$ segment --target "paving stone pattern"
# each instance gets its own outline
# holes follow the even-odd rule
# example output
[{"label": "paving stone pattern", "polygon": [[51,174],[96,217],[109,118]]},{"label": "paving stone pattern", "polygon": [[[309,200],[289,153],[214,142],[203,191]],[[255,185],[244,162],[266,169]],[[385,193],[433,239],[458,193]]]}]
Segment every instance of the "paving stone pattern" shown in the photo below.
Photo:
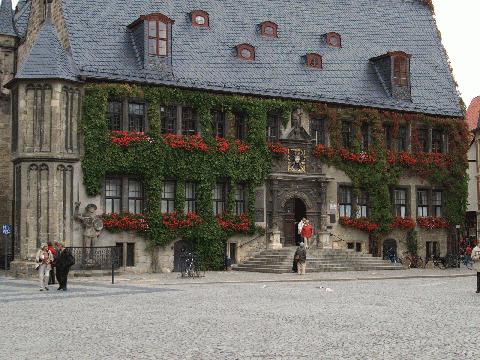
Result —
[{"label": "paving stone pattern", "polygon": [[[158,285],[144,280],[133,283],[124,281],[112,286],[102,280],[73,280],[69,292],[39,292],[35,281],[0,278],[0,317],[3,327],[0,339],[0,359],[319,359],[478,359],[478,352],[472,344],[478,339],[480,295],[474,293],[475,277],[362,281],[331,281],[252,283],[233,284],[223,283],[193,285],[191,278],[182,284]],[[63,349],[64,356],[55,353],[55,349]]]}]

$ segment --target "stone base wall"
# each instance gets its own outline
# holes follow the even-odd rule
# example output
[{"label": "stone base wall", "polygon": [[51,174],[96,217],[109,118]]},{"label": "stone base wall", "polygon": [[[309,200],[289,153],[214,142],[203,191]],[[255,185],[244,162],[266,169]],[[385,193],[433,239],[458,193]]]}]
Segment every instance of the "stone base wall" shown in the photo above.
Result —
[{"label": "stone base wall", "polygon": [[[234,259],[236,263],[242,263],[251,257],[258,254],[263,251],[267,249],[266,240],[266,235],[254,235],[252,236],[236,235],[227,240],[227,256],[231,257],[233,262]],[[232,258],[232,254],[230,254],[230,244],[236,244],[236,259]]]}]

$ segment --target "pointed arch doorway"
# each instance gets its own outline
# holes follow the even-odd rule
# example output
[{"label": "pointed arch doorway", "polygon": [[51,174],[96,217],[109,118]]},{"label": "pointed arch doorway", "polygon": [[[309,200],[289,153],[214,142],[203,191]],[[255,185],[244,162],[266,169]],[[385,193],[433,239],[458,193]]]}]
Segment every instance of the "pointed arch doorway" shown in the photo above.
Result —
[{"label": "pointed arch doorway", "polygon": [[301,238],[297,230],[297,226],[302,218],[306,217],[306,206],[303,200],[297,197],[293,197],[287,201],[284,208],[285,212],[283,222],[284,246],[296,246],[301,242]]}]

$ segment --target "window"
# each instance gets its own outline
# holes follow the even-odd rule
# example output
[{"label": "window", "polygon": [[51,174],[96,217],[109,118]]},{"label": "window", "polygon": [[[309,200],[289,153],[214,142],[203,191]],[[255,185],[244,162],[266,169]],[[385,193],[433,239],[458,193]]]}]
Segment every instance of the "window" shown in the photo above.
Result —
[{"label": "window", "polygon": [[269,21],[266,21],[260,24],[260,32],[262,36],[267,37],[277,37],[277,35],[278,25],[274,23]]},{"label": "window", "polygon": [[345,186],[340,186],[339,189],[338,199],[339,205],[339,211],[340,217],[351,217],[352,215],[352,198],[351,194],[352,192],[351,187]]},{"label": "window", "polygon": [[393,198],[394,206],[394,215],[400,217],[405,218],[407,213],[407,190],[403,189],[394,189],[393,195],[394,199]]},{"label": "window", "polygon": [[443,215],[442,207],[443,207],[442,195],[443,195],[442,191],[437,190],[432,192],[432,198],[433,216],[436,217],[442,217]]},{"label": "window", "polygon": [[236,46],[237,56],[239,58],[243,60],[255,60],[255,47],[249,44],[241,44]]},{"label": "window", "polygon": [[310,134],[313,140],[314,138],[315,140],[315,144],[321,144],[325,145],[326,143],[326,120],[322,118],[312,118],[310,124]]},{"label": "window", "polygon": [[362,192],[360,192],[357,197],[356,202],[356,216],[357,218],[362,217],[368,217],[368,197],[366,193]]},{"label": "window", "polygon": [[274,142],[279,141],[279,115],[273,114],[269,114],[267,117],[267,141],[270,142]]},{"label": "window", "polygon": [[407,126],[405,125],[400,125],[399,127],[397,141],[397,152],[406,152],[407,150]]},{"label": "window", "polygon": [[175,181],[167,180],[163,182],[162,187],[161,208],[161,212],[164,213],[171,212],[175,210],[175,189],[176,191]]},{"label": "window", "polygon": [[436,153],[440,153],[444,152],[444,135],[442,131],[442,130],[437,129],[433,129],[432,132],[432,152]]},{"label": "window", "polygon": [[168,32],[168,22],[158,18],[148,20],[148,52],[150,56],[160,56],[162,57],[167,56],[167,52],[168,40],[167,36]]},{"label": "window", "polygon": [[196,117],[193,108],[187,107],[183,107],[182,110],[182,134],[185,135],[193,135],[197,133],[196,122]]},{"label": "window", "polygon": [[353,134],[352,123],[349,121],[342,121],[342,143],[343,147],[347,149],[352,147]]},{"label": "window", "polygon": [[129,111],[128,116],[128,130],[136,132],[145,132],[145,108],[144,104],[136,103],[129,103],[128,106]]},{"label": "window", "polygon": [[141,181],[134,179],[128,179],[128,212],[137,214],[142,213],[144,209],[143,202],[144,197],[143,192],[143,186]]},{"label": "window", "polygon": [[245,140],[247,131],[246,126],[246,118],[245,114],[236,114],[235,119],[235,126],[236,138],[240,140]]},{"label": "window", "polygon": [[338,33],[332,32],[326,34],[326,42],[328,46],[337,48],[341,48],[341,37]]},{"label": "window", "polygon": [[[118,176],[114,177],[106,177],[105,182],[105,213],[118,213],[125,211],[138,214],[144,212],[144,194],[142,181],[134,177],[122,176]],[[127,194],[124,197],[123,194]]]},{"label": "window", "polygon": [[177,111],[177,107],[175,106],[161,106],[160,108],[161,128],[161,132],[165,134],[166,133],[176,133]]},{"label": "window", "polygon": [[385,144],[386,149],[391,150],[392,148],[392,125],[390,124],[384,124],[383,126],[384,130]]},{"label": "window", "polygon": [[368,150],[370,146],[370,128],[369,124],[362,124],[361,128],[362,140],[362,144],[361,142],[362,147],[362,151],[368,151]]},{"label": "window", "polygon": [[209,14],[206,12],[202,10],[197,10],[191,12],[192,25],[196,27],[208,27],[209,25]]},{"label": "window", "polygon": [[122,211],[121,203],[122,203],[122,178],[107,178],[105,182],[105,213],[109,214],[110,213],[118,213]]},{"label": "window", "polygon": [[122,130],[123,111],[123,106],[122,102],[115,101],[111,101],[108,103],[107,122],[107,126],[109,131],[115,131]]},{"label": "window", "polygon": [[238,184],[236,188],[235,195],[235,207],[236,215],[240,215],[246,212],[246,188],[245,184]]},{"label": "window", "polygon": [[314,53],[310,53],[306,55],[306,66],[311,68],[315,68],[322,69],[323,65],[322,60],[322,56],[318,54]]},{"label": "window", "polygon": [[418,190],[417,193],[417,217],[424,217],[428,216],[428,206],[429,208],[428,201],[428,190]]},{"label": "window", "polygon": [[396,55],[392,57],[393,65],[393,76],[394,84],[398,86],[408,86],[408,64],[409,60],[407,54],[399,54],[401,55]]},{"label": "window", "polygon": [[429,150],[428,131],[428,129],[424,128],[418,128],[417,130],[418,144],[419,149],[418,150],[422,152],[428,152]]},{"label": "window", "polygon": [[224,182],[217,182],[213,190],[213,211],[215,215],[220,215],[224,213],[227,209],[226,204],[226,192],[227,194],[226,187],[226,183]]},{"label": "window", "polygon": [[224,113],[220,111],[213,111],[213,116],[214,132],[215,136],[221,137],[225,137],[225,126],[226,126]]},{"label": "window", "polygon": [[197,184],[193,182],[186,182],[185,185],[185,204],[184,211],[187,212],[196,212],[197,198]]},{"label": "window", "polygon": [[135,243],[127,243],[127,250],[126,265],[127,267],[131,267],[135,266],[135,255],[134,257],[135,251]]},{"label": "window", "polygon": [[436,241],[427,241],[426,244],[426,258],[428,259],[433,258],[431,257],[438,258],[440,255],[440,250],[439,243]]}]

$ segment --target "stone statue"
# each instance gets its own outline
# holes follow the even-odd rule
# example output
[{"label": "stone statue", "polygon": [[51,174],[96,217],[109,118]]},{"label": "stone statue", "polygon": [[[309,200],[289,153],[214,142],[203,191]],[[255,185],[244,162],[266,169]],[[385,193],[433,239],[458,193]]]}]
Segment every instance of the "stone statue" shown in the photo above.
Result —
[{"label": "stone statue", "polygon": [[97,206],[94,204],[88,204],[85,209],[85,213],[82,215],[79,214],[80,202],[75,202],[75,209],[74,218],[82,223],[84,230],[83,243],[83,247],[94,247],[95,241],[98,237],[100,233],[103,228],[103,221],[101,217],[96,214]]}]

